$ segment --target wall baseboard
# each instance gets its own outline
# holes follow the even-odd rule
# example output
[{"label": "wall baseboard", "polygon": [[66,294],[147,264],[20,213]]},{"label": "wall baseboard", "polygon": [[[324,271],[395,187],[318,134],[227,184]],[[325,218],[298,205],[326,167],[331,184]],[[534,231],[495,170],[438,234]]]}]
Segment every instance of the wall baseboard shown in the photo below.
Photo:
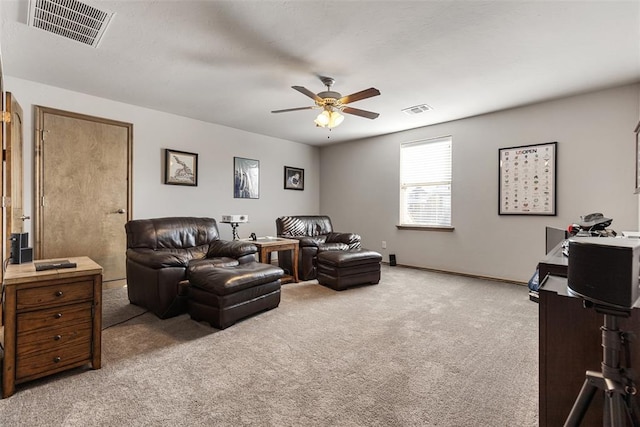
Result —
[{"label": "wall baseboard", "polygon": [[[400,267],[413,269],[433,272],[466,277],[488,280],[500,282],[525,286],[528,284],[523,282],[488,276],[478,275],[474,274],[451,271],[432,268],[412,266],[410,265],[398,264],[393,267]],[[389,262],[383,261],[382,260],[382,264],[389,265]]]}]

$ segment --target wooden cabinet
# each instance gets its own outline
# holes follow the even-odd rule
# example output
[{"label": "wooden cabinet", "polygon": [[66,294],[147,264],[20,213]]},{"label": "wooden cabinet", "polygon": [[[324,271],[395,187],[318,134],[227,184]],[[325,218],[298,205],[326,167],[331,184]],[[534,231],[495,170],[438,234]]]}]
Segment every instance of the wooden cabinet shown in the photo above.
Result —
[{"label": "wooden cabinet", "polygon": [[2,398],[12,396],[17,384],[87,364],[96,369],[101,368],[102,268],[86,256],[68,259],[78,265],[73,268],[36,271],[34,263],[7,266],[4,281],[4,356],[2,366]]}]

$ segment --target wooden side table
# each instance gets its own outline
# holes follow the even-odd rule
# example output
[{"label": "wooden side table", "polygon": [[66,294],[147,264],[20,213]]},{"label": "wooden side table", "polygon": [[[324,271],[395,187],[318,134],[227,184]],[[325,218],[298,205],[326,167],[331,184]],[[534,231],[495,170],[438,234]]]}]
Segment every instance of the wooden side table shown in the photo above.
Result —
[{"label": "wooden side table", "polygon": [[282,280],[283,283],[298,282],[298,267],[299,241],[294,239],[277,238],[267,237],[261,237],[256,240],[247,240],[254,244],[255,244],[259,251],[259,262],[270,264],[270,256],[271,252],[277,252],[287,250],[291,250],[293,253],[293,275],[285,275]]},{"label": "wooden side table", "polygon": [[[102,267],[87,257],[70,257],[69,261],[76,264],[76,268],[65,268],[36,271],[34,263],[9,265],[4,276],[4,329],[3,333],[4,357],[2,364],[2,398],[10,397],[15,391],[14,385],[87,364],[96,370],[101,367],[102,285]],[[43,262],[53,260],[37,260]]]}]

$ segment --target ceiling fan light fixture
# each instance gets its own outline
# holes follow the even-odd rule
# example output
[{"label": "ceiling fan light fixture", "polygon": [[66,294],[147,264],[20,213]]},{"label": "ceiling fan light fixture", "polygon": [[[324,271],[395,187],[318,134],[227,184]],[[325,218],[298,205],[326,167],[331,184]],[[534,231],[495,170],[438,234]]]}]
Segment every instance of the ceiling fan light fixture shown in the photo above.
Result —
[{"label": "ceiling fan light fixture", "polygon": [[330,113],[326,110],[324,110],[318,115],[314,121],[315,125],[319,127],[326,127],[330,122]]},{"label": "ceiling fan light fixture", "polygon": [[318,115],[314,121],[317,127],[325,127],[332,128],[336,127],[342,123],[345,117],[337,111],[326,109]]},{"label": "ceiling fan light fixture", "polygon": [[371,119],[377,118],[380,115],[377,113],[347,106],[347,104],[380,95],[380,91],[374,87],[344,96],[337,92],[330,90],[334,82],[334,78],[324,77],[320,77],[328,90],[317,94],[302,86],[292,86],[293,89],[314,100],[316,105],[312,106],[275,110],[270,113],[279,113],[320,108],[324,110],[315,118],[314,123],[317,127],[324,127],[333,128],[338,126],[344,121],[344,117],[341,113],[349,114]]},{"label": "ceiling fan light fixture", "polygon": [[342,123],[344,119],[344,116],[337,111],[333,111],[330,113],[330,117],[328,127],[331,128],[336,127]]}]

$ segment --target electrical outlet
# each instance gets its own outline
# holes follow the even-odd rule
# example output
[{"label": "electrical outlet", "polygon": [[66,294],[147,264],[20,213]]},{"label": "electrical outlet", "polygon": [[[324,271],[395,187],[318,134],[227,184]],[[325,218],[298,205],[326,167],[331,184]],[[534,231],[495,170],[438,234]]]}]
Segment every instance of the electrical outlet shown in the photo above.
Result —
[{"label": "electrical outlet", "polygon": [[382,241],[382,249],[386,249],[387,246],[386,241]]}]

